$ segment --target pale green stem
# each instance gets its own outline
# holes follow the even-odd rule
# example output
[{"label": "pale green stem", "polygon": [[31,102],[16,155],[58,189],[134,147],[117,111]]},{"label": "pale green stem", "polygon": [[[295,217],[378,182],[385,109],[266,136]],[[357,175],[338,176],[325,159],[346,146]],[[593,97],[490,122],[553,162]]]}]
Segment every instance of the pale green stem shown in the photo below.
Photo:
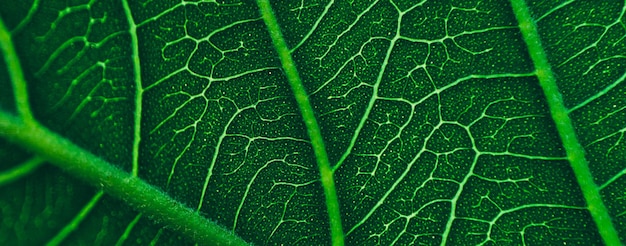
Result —
[{"label": "pale green stem", "polygon": [[513,10],[518,21],[519,27],[527,47],[535,68],[535,73],[544,92],[552,116],[566,152],[567,158],[570,163],[587,204],[588,209],[595,222],[600,234],[606,245],[622,245],[620,241],[616,230],[611,220],[608,210],[604,204],[600,195],[598,186],[595,183],[584,155],[584,150],[580,144],[577,137],[557,85],[539,36],[536,25],[524,0],[511,0]]},{"label": "pale green stem", "polygon": [[34,122],[34,120],[29,103],[27,86],[23,71],[21,66],[20,61],[12,41],[10,32],[5,25],[2,19],[0,17],[0,48],[7,66],[8,72],[13,86],[13,90],[16,102],[17,111],[24,123],[29,124]]},{"label": "pale green stem", "polygon": [[270,4],[268,0],[257,0],[263,19],[268,28],[275,48],[279,56],[283,68],[294,94],[297,103],[301,112],[316,158],[326,199],[327,211],[329,217],[332,242],[333,245],[344,245],[344,240],[339,203],[337,197],[333,175],[328,158],[321,132],[308,97],[296,67],[286,43],[282,35],[281,31]]},{"label": "pale green stem", "polygon": [[20,119],[0,110],[0,136],[33,152],[72,175],[77,177],[101,189],[108,194],[123,200],[134,208],[152,218],[158,223],[166,224],[172,230],[176,231],[201,244],[214,245],[218,244],[227,245],[247,245],[244,241],[225,229],[201,216],[183,204],[173,199],[158,189],[135,176],[125,172],[72,143],[68,140],[50,131],[38,123],[25,124]]}]

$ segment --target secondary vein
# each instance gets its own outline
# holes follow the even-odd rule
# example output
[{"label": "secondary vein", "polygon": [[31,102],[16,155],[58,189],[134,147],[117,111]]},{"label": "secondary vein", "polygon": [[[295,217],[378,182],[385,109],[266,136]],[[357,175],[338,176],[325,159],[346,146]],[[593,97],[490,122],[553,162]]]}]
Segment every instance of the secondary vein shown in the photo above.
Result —
[{"label": "secondary vein", "polygon": [[131,10],[127,0],[122,0],[129,27],[129,32],[131,39],[132,56],[135,87],[135,102],[134,125],[134,129],[132,159],[132,175],[137,177],[138,173],[139,151],[141,136],[141,125],[142,103],[143,93],[144,89],[142,85],[141,70],[141,66],[139,58],[137,31],[136,32],[137,26],[133,18]]},{"label": "secondary vein", "polygon": [[21,164],[16,166],[15,167],[2,172],[0,172],[0,186],[3,186],[7,184],[20,179],[32,173],[38,169],[46,161],[37,155]]},{"label": "secondary vein", "polygon": [[34,118],[31,111],[29,103],[27,87],[20,61],[12,41],[10,32],[5,25],[2,19],[0,17],[0,48],[2,51],[12,83],[18,113],[24,123],[29,124],[34,122]]},{"label": "secondary vein", "polygon": [[275,48],[278,54],[284,70],[295,97],[297,103],[300,109],[316,158],[321,177],[321,181],[326,199],[327,211],[329,217],[332,241],[332,245],[344,245],[344,239],[338,198],[336,192],[334,180],[321,132],[305,89],[286,43],[282,35],[281,31],[270,4],[268,0],[257,0],[263,19],[268,28]]}]

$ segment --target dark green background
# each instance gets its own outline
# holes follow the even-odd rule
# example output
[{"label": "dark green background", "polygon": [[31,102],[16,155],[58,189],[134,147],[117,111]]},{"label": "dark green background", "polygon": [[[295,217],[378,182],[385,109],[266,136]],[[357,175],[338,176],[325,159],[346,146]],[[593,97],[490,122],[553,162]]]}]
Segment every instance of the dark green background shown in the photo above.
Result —
[{"label": "dark green background", "polygon": [[[510,7],[507,1],[382,1],[272,1],[274,10],[316,112],[334,168],[347,245],[440,244],[444,232],[450,245],[521,245],[597,245],[602,243],[568,164],[536,77],[527,75],[534,70]],[[154,0],[129,3],[137,29],[143,90],[139,176],[193,209],[199,206],[207,177],[211,173],[199,213],[257,245],[326,245],[330,243],[327,217],[316,165],[304,125],[260,14],[254,1],[183,2]],[[136,89],[129,26],[121,1],[40,1],[3,2],[0,16],[10,30],[27,80],[31,104],[37,120],[85,149],[130,172],[132,157]],[[626,82],[626,28],[624,1],[583,2],[531,1],[530,6],[567,108],[575,109],[570,114],[598,186],[622,174],[626,167]],[[0,243],[11,245],[40,245],[54,237],[98,191],[46,164],[28,177],[0,187]],[[144,216],[132,227],[137,212],[106,194],[63,244],[114,245],[127,229],[131,231],[125,245],[193,244]],[[626,178],[620,177],[600,190],[622,240],[626,242]],[[0,139],[0,171],[20,164],[32,155]],[[15,113],[11,85],[4,61],[0,61],[0,109]]]}]

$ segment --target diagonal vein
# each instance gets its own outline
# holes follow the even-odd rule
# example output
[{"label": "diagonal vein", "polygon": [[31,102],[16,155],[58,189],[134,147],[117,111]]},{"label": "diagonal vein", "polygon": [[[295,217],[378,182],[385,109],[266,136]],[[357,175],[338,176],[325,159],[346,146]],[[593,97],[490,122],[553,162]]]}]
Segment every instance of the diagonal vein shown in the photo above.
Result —
[{"label": "diagonal vein", "polygon": [[94,195],[90,200],[68,224],[50,240],[46,244],[46,246],[54,246],[59,245],[74,231],[79,227],[81,222],[84,221],[89,214],[97,204],[100,200],[104,193],[103,191],[100,191]]},{"label": "diagonal vein", "polygon": [[2,19],[0,17],[0,49],[2,52],[6,63],[13,87],[16,103],[18,113],[24,123],[29,124],[34,122],[34,118],[31,111],[29,103],[27,87],[20,61],[12,41],[10,32],[5,25]]},{"label": "diagonal vein", "polygon": [[177,231],[201,244],[213,243],[219,245],[247,245],[243,240],[215,223],[208,220],[183,204],[172,198],[160,190],[137,177],[132,175],[101,159],[46,128],[34,120],[31,124],[25,124],[22,120],[0,109],[0,136],[25,148],[46,159],[51,163],[74,176],[86,181],[92,185],[100,187],[107,194],[123,200],[132,207],[163,224],[171,226],[170,228]]},{"label": "diagonal vein", "polygon": [[518,21],[520,30],[535,68],[535,73],[543,90],[547,100],[551,115],[554,121],[567,155],[567,158],[573,170],[584,197],[587,203],[587,207],[591,214],[606,245],[621,245],[615,228],[611,221],[611,218],[599,192],[599,188],[595,183],[584,155],[584,150],[580,144],[577,137],[572,123],[557,86],[555,78],[545,52],[542,46],[535,22],[531,17],[529,9],[524,0],[511,0],[513,11]]},{"label": "diagonal vein", "polygon": [[308,97],[297,70],[295,63],[292,58],[289,50],[280,30],[279,26],[272,10],[269,0],[257,0],[263,19],[268,28],[272,41],[277,52],[290,85],[292,89],[297,103],[300,109],[316,158],[320,174],[326,200],[327,210],[329,217],[332,241],[332,245],[344,245],[344,239],[339,204],[336,192],[334,180],[321,132]]},{"label": "diagonal vein", "polygon": [[0,186],[2,186],[17,180],[30,174],[37,170],[46,160],[38,156],[36,156],[11,169],[1,172],[0,173]]}]

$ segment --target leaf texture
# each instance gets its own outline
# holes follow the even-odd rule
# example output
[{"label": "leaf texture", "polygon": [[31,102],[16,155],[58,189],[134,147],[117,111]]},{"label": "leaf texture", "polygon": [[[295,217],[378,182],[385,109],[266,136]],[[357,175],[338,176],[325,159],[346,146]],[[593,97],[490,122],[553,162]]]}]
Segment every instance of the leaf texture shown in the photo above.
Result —
[{"label": "leaf texture", "polygon": [[[604,245],[599,228],[614,228],[626,243],[626,82],[626,3],[622,1],[531,1],[527,3],[559,90],[546,96],[509,1],[474,1],[303,1],[272,1],[272,8],[319,125],[335,182],[346,245]],[[248,242],[258,245],[331,245],[331,234],[324,191],[306,123],[312,117],[303,117],[256,1],[171,1],[35,0],[10,2],[0,9],[0,16],[8,30],[26,81],[30,106],[36,121],[96,156],[159,189],[177,201]],[[40,157],[5,139],[0,139],[0,178],[14,169],[26,170],[22,175],[0,184],[0,243],[11,245],[67,244],[72,245],[191,245],[196,243],[178,233],[179,225],[164,223],[165,219],[140,213],[143,204],[128,204],[80,179],[49,164],[26,166]],[[555,124],[545,97],[555,97],[563,103],[576,133],[572,138],[581,145],[595,184],[578,184]],[[19,96],[6,58],[0,64],[0,108],[3,113],[20,115]],[[596,225],[580,188],[586,185],[598,189],[613,223]]]}]

